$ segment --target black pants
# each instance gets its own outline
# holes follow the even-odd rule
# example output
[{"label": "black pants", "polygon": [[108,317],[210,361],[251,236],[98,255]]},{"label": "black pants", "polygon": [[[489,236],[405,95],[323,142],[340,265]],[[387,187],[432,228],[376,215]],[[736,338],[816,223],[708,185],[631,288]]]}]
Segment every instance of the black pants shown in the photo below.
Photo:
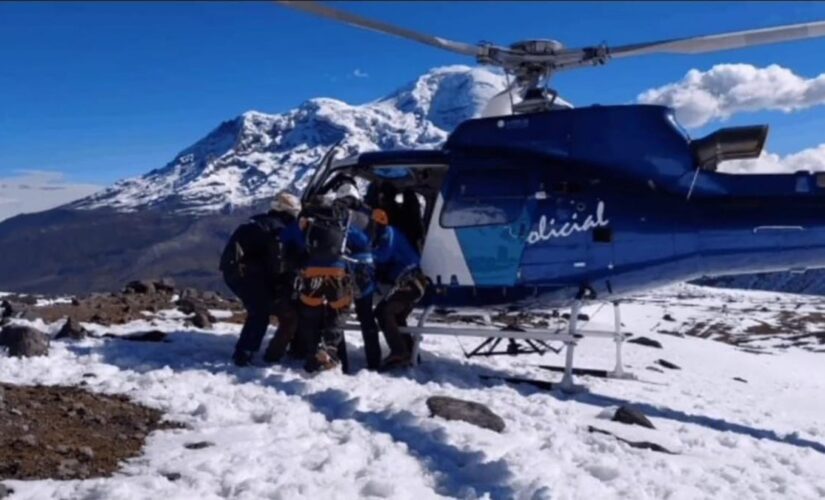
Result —
[{"label": "black pants", "polygon": [[383,332],[392,356],[406,357],[411,355],[413,341],[411,336],[400,332],[400,326],[406,326],[407,319],[418,301],[424,296],[425,278],[417,272],[401,278],[396,286],[376,307],[376,316],[380,327]]},{"label": "black pants", "polygon": [[310,363],[320,348],[330,352],[335,351],[335,356],[341,363],[342,370],[345,374],[349,372],[348,358],[343,330],[345,315],[327,306],[309,306],[300,304],[299,325],[300,337],[303,346],[302,350],[308,363]]},{"label": "black pants", "polygon": [[346,314],[352,302],[352,292],[349,277],[345,275],[321,276],[306,275],[301,278],[300,285],[300,309],[298,334],[303,340],[304,350],[308,363],[321,348],[328,353],[337,352],[336,356],[341,363],[344,373],[348,372],[348,363],[344,333],[344,324],[346,320]]},{"label": "black pants", "polygon": [[248,269],[244,276],[239,276],[234,273],[224,273],[224,278],[227,285],[243,303],[247,313],[246,319],[235,347],[236,351],[241,351],[257,352],[260,348],[270,322],[270,316],[274,314],[278,317],[279,325],[275,338],[286,346],[294,338],[297,328],[297,313],[295,305],[288,292],[288,285],[284,285],[282,291],[277,291],[273,285],[262,272],[254,269]]},{"label": "black pants", "polygon": [[366,295],[355,300],[355,310],[357,318],[360,324],[363,338],[367,367],[370,370],[379,370],[381,362],[381,350],[379,338],[379,331],[373,307],[373,292]]}]

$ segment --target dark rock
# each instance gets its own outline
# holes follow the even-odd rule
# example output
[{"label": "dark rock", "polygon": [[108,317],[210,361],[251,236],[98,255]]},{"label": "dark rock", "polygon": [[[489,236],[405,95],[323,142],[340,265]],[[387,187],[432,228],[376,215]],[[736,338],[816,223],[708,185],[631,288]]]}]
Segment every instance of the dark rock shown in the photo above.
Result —
[{"label": "dark rock", "polygon": [[10,356],[23,357],[43,356],[48,354],[49,346],[49,337],[44,333],[29,327],[21,326],[5,326],[0,332],[0,345],[5,346],[8,350]]},{"label": "dark rock", "polygon": [[592,426],[588,426],[588,432],[605,434],[613,437],[620,441],[625,443],[634,448],[647,449],[658,452],[669,454],[676,454],[656,443],[644,441],[639,442],[631,441],[620,437],[608,431],[596,428]]},{"label": "dark rock", "polygon": [[8,318],[12,316],[13,312],[13,307],[8,301],[4,300],[0,304],[0,318]]},{"label": "dark rock", "polygon": [[153,330],[154,331],[136,333],[125,335],[104,334],[103,337],[129,341],[152,342],[162,342],[166,338],[167,334],[161,331]]},{"label": "dark rock", "polygon": [[199,311],[206,309],[199,301],[194,300],[191,298],[181,298],[176,304],[179,311],[185,314],[193,314]]},{"label": "dark rock", "polygon": [[665,321],[674,322],[676,321],[671,314],[668,313],[664,315],[662,319]]},{"label": "dark rock", "polygon": [[169,481],[173,481],[173,482],[178,480],[182,477],[180,473],[175,472],[163,474]]},{"label": "dark rock", "polygon": [[629,343],[637,344],[650,347],[661,349],[663,348],[661,343],[655,340],[645,337],[639,337],[626,341]]},{"label": "dark rock", "polygon": [[664,330],[658,330],[657,333],[681,338],[685,338],[684,334],[680,332]]},{"label": "dark rock", "polygon": [[160,292],[174,292],[176,288],[176,282],[171,278],[164,278],[154,282],[155,289]]},{"label": "dark rock", "polygon": [[214,446],[214,443],[206,441],[202,441],[204,442],[199,442],[189,443],[185,444],[184,447],[191,450],[196,450],[203,449],[209,447]]},{"label": "dark rock", "polygon": [[476,402],[466,401],[444,396],[435,396],[427,399],[426,403],[432,415],[430,416],[438,416],[450,420],[461,420],[480,427],[492,430],[496,432],[503,432],[505,425],[503,419],[494,413],[486,406]]},{"label": "dark rock", "polygon": [[124,292],[127,293],[148,294],[155,293],[156,289],[154,283],[150,281],[132,281],[125,286]]},{"label": "dark rock", "polygon": [[81,305],[81,304],[80,300],[76,298],[72,298],[71,301],[71,305],[76,307]]},{"label": "dark rock", "polygon": [[735,381],[738,381],[744,383],[748,383],[747,380],[744,379],[739,377],[733,377],[734,382]]},{"label": "dark rock", "polygon": [[680,367],[670,362],[663,359],[660,359],[656,361],[656,363],[665,368],[677,370],[678,370],[682,369]]},{"label": "dark rock", "polygon": [[72,318],[68,318],[66,322],[56,336],[55,339],[69,338],[75,340],[80,340],[87,337],[89,333],[88,331]]},{"label": "dark rock", "polygon": [[631,425],[638,425],[652,429],[656,429],[645,415],[638,409],[631,406],[621,405],[611,420]]},{"label": "dark rock", "polygon": [[201,310],[196,312],[192,320],[193,325],[198,328],[205,329],[212,329],[212,322],[209,314],[205,311]]}]

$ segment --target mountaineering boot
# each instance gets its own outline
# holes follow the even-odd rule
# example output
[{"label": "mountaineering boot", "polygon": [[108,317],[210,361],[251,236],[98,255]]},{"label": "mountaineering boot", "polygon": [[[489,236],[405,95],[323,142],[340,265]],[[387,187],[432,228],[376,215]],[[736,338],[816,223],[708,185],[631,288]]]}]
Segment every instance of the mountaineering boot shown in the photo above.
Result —
[{"label": "mountaineering boot", "polygon": [[241,367],[249,366],[250,365],[255,353],[252,351],[236,350],[233,355],[232,359],[235,365]]},{"label": "mountaineering boot", "polygon": [[406,354],[391,354],[383,361],[379,371],[382,372],[398,369],[407,368],[411,366],[411,359],[410,355]]},{"label": "mountaineering boot", "polygon": [[337,348],[327,348],[322,344],[314,356],[308,359],[304,365],[304,369],[309,373],[313,373],[330,370],[336,368],[340,363],[337,357]]}]

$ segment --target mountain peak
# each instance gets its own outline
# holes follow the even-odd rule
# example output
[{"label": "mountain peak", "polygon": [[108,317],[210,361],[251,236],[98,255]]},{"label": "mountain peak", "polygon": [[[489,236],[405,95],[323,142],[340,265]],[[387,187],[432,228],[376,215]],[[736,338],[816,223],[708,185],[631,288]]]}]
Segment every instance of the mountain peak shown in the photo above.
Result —
[{"label": "mountain peak", "polygon": [[121,181],[103,191],[70,205],[74,208],[87,209],[109,207],[124,211],[143,209],[160,209],[185,213],[202,213],[231,210],[250,205],[263,198],[269,198],[282,189],[301,190],[328,148],[343,139],[342,146],[345,155],[377,150],[438,148],[446,140],[448,133],[465,120],[479,116],[487,101],[507,86],[502,72],[485,68],[454,65],[434,68],[385,97],[365,104],[354,105],[329,97],[312,98],[285,113],[271,114],[250,110],[220,124],[203,138],[181,152],[165,166],[139,177]]}]

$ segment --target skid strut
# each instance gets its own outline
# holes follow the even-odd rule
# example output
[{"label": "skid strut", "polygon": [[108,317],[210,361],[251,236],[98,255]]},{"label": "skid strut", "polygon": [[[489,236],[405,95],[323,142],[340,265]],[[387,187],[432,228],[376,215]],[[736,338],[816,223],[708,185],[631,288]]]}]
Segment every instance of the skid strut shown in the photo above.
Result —
[{"label": "skid strut", "polygon": [[[627,335],[621,330],[621,319],[618,302],[614,302],[614,323],[612,331],[579,328],[578,323],[582,300],[577,300],[573,305],[567,328],[551,329],[535,329],[507,328],[500,330],[494,330],[490,328],[476,328],[433,326],[426,326],[426,321],[435,309],[431,306],[424,310],[415,327],[402,327],[401,331],[413,337],[411,363],[416,366],[420,359],[420,343],[424,335],[441,335],[461,337],[482,337],[487,341],[475,350],[479,352],[482,347],[494,348],[502,338],[519,340],[545,346],[556,352],[546,342],[562,342],[565,350],[565,367],[558,367],[558,371],[563,371],[563,376],[558,386],[562,391],[569,393],[582,392],[586,387],[574,383],[574,372],[586,373],[583,371],[574,369],[575,346],[583,337],[610,338],[615,342],[615,365],[612,371],[604,370],[608,378],[636,379],[634,375],[624,369],[622,357],[622,348]],[[347,323],[346,330],[355,330],[359,328],[357,323]],[[557,367],[541,366],[547,369],[554,369]],[[469,354],[484,355],[483,352]]]}]

